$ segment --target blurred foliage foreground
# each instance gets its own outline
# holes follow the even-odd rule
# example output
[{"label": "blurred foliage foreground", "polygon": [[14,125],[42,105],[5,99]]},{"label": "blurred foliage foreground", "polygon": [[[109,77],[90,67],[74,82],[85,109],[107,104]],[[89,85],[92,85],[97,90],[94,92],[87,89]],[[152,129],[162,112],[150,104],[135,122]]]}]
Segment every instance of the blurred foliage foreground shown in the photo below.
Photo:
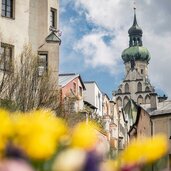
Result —
[{"label": "blurred foliage foreground", "polygon": [[168,150],[168,146],[166,138],[162,135],[157,135],[152,138],[141,138],[136,140],[132,140],[128,147],[125,150],[121,152],[115,160],[108,160],[104,158],[105,154],[105,150],[97,135],[98,129],[93,123],[79,123],[73,128],[68,128],[64,121],[56,117],[56,116],[53,112],[46,110],[33,111],[29,113],[10,113],[1,109],[0,112],[0,171],[73,171],[137,171],[145,169],[148,166],[165,156]]}]

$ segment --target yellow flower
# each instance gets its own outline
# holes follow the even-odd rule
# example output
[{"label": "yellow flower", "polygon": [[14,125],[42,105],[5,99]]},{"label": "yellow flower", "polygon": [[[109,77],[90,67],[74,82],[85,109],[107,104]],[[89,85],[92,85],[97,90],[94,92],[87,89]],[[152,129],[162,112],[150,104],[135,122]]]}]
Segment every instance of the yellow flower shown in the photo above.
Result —
[{"label": "yellow flower", "polygon": [[41,110],[37,111],[24,114],[19,114],[14,117],[15,130],[16,134],[15,136],[14,143],[22,148],[29,157],[36,160],[42,160],[50,158],[55,152],[62,136],[66,133],[67,129],[63,121],[57,118],[52,112]]},{"label": "yellow flower", "polygon": [[9,137],[11,137],[13,132],[12,123],[8,112],[2,109],[0,109],[0,122],[1,120],[0,129],[0,154],[3,151],[7,143]]},{"label": "yellow flower", "polygon": [[152,138],[140,138],[132,141],[128,147],[123,152],[120,157],[120,159],[122,163],[122,165],[131,165],[143,163],[150,163],[155,161],[159,159],[165,155],[167,153],[168,149],[168,145],[166,137],[163,135],[157,135]]},{"label": "yellow flower", "polygon": [[85,149],[88,150],[93,148],[96,144],[98,139],[97,135],[96,130],[92,125],[93,124],[88,124],[84,122],[80,123],[74,128],[72,136],[72,146]]},{"label": "yellow flower", "polygon": [[151,139],[147,140],[149,141],[145,143],[148,143],[144,146],[144,150],[147,154],[147,162],[152,162],[157,160],[164,156],[168,151],[168,142],[166,136],[162,135],[157,135],[155,136]]},{"label": "yellow flower", "polygon": [[57,143],[54,139],[49,136],[45,135],[40,135],[36,137],[34,137],[27,139],[27,142],[24,142],[23,146],[26,153],[29,157],[35,160],[44,160],[50,158],[55,152],[57,147]]}]

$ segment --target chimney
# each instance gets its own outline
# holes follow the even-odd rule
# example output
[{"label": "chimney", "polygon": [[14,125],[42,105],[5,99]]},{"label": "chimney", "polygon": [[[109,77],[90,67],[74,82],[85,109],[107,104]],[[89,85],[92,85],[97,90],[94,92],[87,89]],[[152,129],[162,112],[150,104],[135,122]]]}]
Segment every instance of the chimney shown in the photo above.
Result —
[{"label": "chimney", "polygon": [[152,110],[156,110],[157,108],[157,93],[150,93],[150,100],[151,108]]},{"label": "chimney", "polygon": [[163,102],[163,101],[167,100],[168,97],[164,94],[163,96],[159,96],[158,98],[159,102]]}]

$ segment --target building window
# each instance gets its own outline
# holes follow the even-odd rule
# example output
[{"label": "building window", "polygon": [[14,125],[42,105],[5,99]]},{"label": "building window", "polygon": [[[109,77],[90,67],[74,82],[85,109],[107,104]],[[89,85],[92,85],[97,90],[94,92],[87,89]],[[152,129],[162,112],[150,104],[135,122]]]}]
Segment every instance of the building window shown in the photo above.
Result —
[{"label": "building window", "polygon": [[73,91],[76,95],[76,83],[74,81],[73,86]]},{"label": "building window", "polygon": [[127,82],[125,85],[125,93],[129,93],[129,86]]},{"label": "building window", "polygon": [[14,0],[2,0],[2,16],[10,18],[11,18],[15,17],[13,16],[14,12]]},{"label": "building window", "polygon": [[11,45],[5,44],[1,44],[1,48],[0,63],[0,70],[6,71],[10,71],[10,70],[12,66],[13,49],[13,46]]},{"label": "building window", "polygon": [[50,26],[54,28],[57,28],[57,10],[52,8],[51,7],[50,16]]},{"label": "building window", "polygon": [[121,97],[118,97],[117,100],[117,104],[120,108],[122,105],[122,101]]},{"label": "building window", "polygon": [[98,93],[98,97],[99,105],[99,109],[101,112],[101,97],[100,93]]},{"label": "building window", "polygon": [[43,53],[39,52],[38,63],[38,74],[39,76],[43,76],[43,74],[45,74],[48,70],[48,54],[47,53]]},{"label": "building window", "polygon": [[149,92],[150,90],[151,89],[147,86],[145,89],[146,92]]},{"label": "building window", "polygon": [[120,89],[118,89],[118,93],[121,94],[122,92],[122,90]]},{"label": "building window", "polygon": [[141,70],[141,74],[144,74],[144,70],[142,68]]},{"label": "building window", "polygon": [[138,92],[142,92],[142,85],[139,81],[137,85],[137,90]]},{"label": "building window", "polygon": [[123,142],[123,137],[119,137],[118,142],[118,146],[119,150],[123,150],[124,147]]},{"label": "building window", "polygon": [[146,104],[150,104],[150,96],[148,94],[145,98],[145,102]]},{"label": "building window", "polygon": [[129,99],[126,95],[126,97],[124,97],[123,102],[124,108],[126,106],[129,101]]},{"label": "building window", "polygon": [[82,88],[83,87],[79,86],[79,95],[82,96]]},{"label": "building window", "polygon": [[140,95],[137,100],[138,104],[143,104],[143,97]]},{"label": "building window", "polygon": [[98,96],[96,94],[96,106],[98,109]]}]

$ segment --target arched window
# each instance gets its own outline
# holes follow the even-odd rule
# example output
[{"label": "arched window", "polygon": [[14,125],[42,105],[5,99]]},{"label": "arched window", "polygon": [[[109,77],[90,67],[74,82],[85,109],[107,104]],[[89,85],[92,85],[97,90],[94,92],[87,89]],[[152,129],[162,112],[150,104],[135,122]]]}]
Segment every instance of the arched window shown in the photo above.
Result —
[{"label": "arched window", "polygon": [[133,42],[133,46],[136,46],[136,38],[134,36],[133,40],[134,44]]},{"label": "arched window", "polygon": [[124,97],[123,103],[124,107],[125,107],[129,100],[130,99],[126,96],[127,97]]},{"label": "arched window", "polygon": [[146,90],[147,92],[151,90],[150,89],[148,86],[145,88],[145,92]]},{"label": "arched window", "polygon": [[140,94],[140,97],[139,95],[137,101],[138,103],[139,104],[143,104],[143,98]]},{"label": "arched window", "polygon": [[140,45],[140,38],[137,38],[137,45]]},{"label": "arched window", "polygon": [[137,90],[138,92],[142,92],[142,85],[139,81],[137,85]]},{"label": "arched window", "polygon": [[145,104],[150,104],[150,96],[148,94],[145,98]]},{"label": "arched window", "polygon": [[117,100],[117,104],[120,108],[122,105],[122,101],[121,97],[118,97]]},{"label": "arched window", "polygon": [[122,91],[121,89],[120,89],[118,89],[118,93],[120,93],[121,95]]},{"label": "arched window", "polygon": [[125,93],[129,93],[129,86],[127,82],[125,85]]}]

